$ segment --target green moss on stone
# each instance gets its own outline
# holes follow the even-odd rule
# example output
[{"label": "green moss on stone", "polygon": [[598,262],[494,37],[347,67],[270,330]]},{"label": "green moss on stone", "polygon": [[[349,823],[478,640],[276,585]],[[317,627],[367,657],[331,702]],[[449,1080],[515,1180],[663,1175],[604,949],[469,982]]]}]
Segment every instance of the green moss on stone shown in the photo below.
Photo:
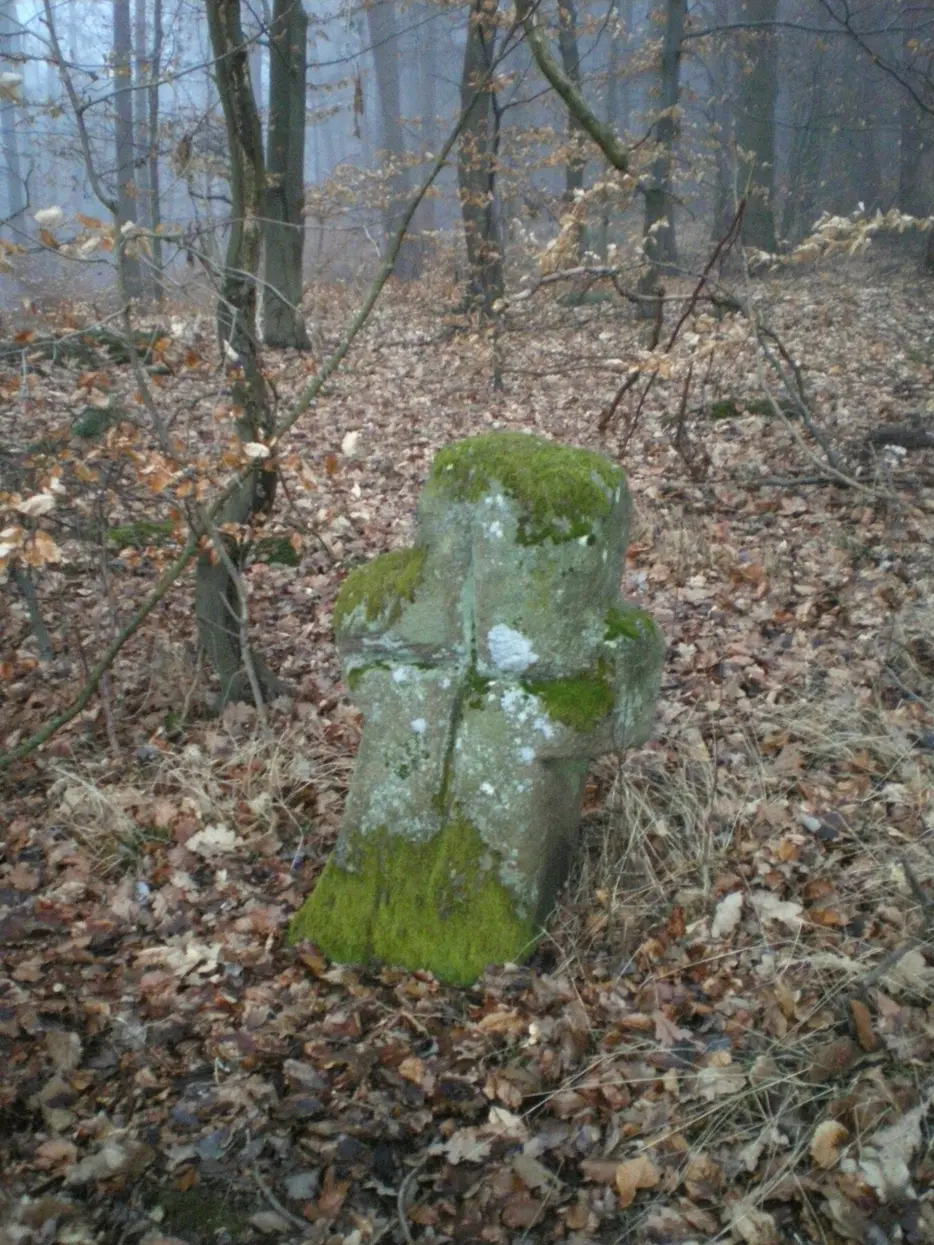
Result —
[{"label": "green moss on stone", "polygon": [[475,667],[471,667],[466,673],[463,680],[464,698],[465,705],[470,708],[482,708],[486,694],[492,680],[479,674]]},{"label": "green moss on stone", "polygon": [[524,681],[522,687],[541,701],[550,717],[582,733],[588,732],[603,718],[613,710],[616,695],[603,670],[592,673],[554,680]]},{"label": "green moss on stone", "polygon": [[519,508],[518,542],[529,546],[551,540],[555,544],[594,536],[594,524],[608,516],[614,504],[613,495],[624,483],[623,471],[606,458],[590,451],[558,445],[541,438],[515,432],[500,432],[467,439],[441,450],[435,458],[426,487],[426,494],[475,503],[497,483]]},{"label": "green moss on stone", "polygon": [[654,631],[656,625],[650,614],[636,607],[623,607],[613,606],[607,612],[604,619],[605,625],[604,640],[608,643],[612,643],[619,639],[640,640]]},{"label": "green moss on stone", "polygon": [[385,612],[389,624],[398,620],[404,602],[413,599],[420,580],[425,558],[424,549],[415,548],[395,551],[381,555],[349,574],[342,585],[334,606],[333,619],[335,629],[339,630],[358,607],[362,607],[367,620],[372,622]]},{"label": "green moss on stone", "polygon": [[388,662],[368,662],[366,663],[351,667],[346,673],[345,680],[350,691],[356,691],[367,673],[375,669],[390,669]]},{"label": "green moss on stone", "polygon": [[469,821],[455,814],[429,842],[412,841],[384,830],[354,836],[347,847],[346,868],[331,858],[311,895],[292,920],[289,941],[309,939],[336,962],[364,963],[373,962],[432,971],[439,980],[461,985],[471,985],[489,964],[521,960],[533,951],[539,932],[533,919],[519,914],[515,899],[499,879],[497,861]]}]

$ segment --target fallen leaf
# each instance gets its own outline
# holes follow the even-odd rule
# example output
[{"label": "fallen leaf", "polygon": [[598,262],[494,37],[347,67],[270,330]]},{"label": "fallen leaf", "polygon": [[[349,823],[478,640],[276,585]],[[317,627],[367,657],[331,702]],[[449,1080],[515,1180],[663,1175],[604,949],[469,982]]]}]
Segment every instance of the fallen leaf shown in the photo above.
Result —
[{"label": "fallen leaf", "polygon": [[908,1163],[922,1142],[921,1122],[931,1104],[931,1100],[905,1113],[892,1125],[877,1131],[861,1147],[859,1166],[868,1184],[885,1200],[912,1194],[911,1177]]},{"label": "fallen leaf", "polygon": [[730,1210],[730,1227],[735,1236],[748,1245],[775,1245],[779,1238],[774,1216],[757,1208],[744,1199],[736,1204]]},{"label": "fallen leaf", "polygon": [[622,1210],[631,1205],[639,1190],[655,1188],[661,1181],[661,1172],[646,1155],[641,1155],[636,1158],[619,1163],[616,1168],[615,1183],[619,1199],[619,1205]]},{"label": "fallen leaf", "polygon": [[824,1120],[817,1126],[812,1137],[810,1149],[811,1155],[815,1163],[820,1167],[828,1169],[836,1164],[840,1156],[840,1150],[850,1134],[847,1129],[841,1122],[834,1120]]},{"label": "fallen leaf", "polygon": [[752,905],[762,922],[776,921],[793,930],[799,930],[803,923],[803,905],[794,901],[783,901],[769,891],[760,890],[753,893],[750,897]]},{"label": "fallen leaf", "polygon": [[710,934],[713,939],[720,939],[728,937],[734,931],[741,920],[744,897],[742,891],[733,891],[724,897],[717,906],[711,926]]},{"label": "fallen leaf", "polygon": [[866,1004],[860,1000],[855,998],[850,1000],[851,1013],[859,1042],[863,1050],[869,1052],[873,1051],[879,1046],[879,1040],[873,1029],[871,1014]]}]

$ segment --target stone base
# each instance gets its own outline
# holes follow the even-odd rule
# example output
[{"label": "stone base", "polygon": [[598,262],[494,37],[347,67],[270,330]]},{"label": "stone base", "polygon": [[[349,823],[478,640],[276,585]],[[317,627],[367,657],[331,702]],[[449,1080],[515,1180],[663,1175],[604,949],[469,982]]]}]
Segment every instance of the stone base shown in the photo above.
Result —
[{"label": "stone base", "polygon": [[351,836],[341,862],[331,858],[311,895],[292,920],[289,941],[308,939],[337,963],[377,963],[430,971],[441,981],[458,985],[472,985],[488,965],[524,961],[534,949],[542,930],[535,918],[517,914],[514,898],[498,877],[498,864],[472,825],[463,819],[453,819],[428,842],[416,842],[386,831]]}]

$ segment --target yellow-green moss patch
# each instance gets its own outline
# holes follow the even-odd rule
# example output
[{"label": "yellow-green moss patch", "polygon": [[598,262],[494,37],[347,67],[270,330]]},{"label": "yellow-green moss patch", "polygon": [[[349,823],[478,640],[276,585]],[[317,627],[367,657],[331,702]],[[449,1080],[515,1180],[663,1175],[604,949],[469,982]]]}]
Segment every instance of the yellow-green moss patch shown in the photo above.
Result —
[{"label": "yellow-green moss patch", "polygon": [[476,502],[496,483],[515,501],[519,510],[518,544],[533,545],[549,540],[558,543],[594,537],[594,524],[608,516],[614,504],[614,495],[624,482],[623,471],[603,456],[590,451],[558,445],[538,437],[514,432],[501,432],[470,438],[441,450],[435,457],[425,493],[458,501]]},{"label": "yellow-green moss patch", "polygon": [[588,732],[603,718],[612,711],[615,701],[614,691],[605,675],[600,671],[562,679],[533,681],[529,680],[523,682],[523,688],[541,701],[550,717],[582,733]]},{"label": "yellow-green moss patch", "polygon": [[532,918],[519,915],[515,899],[499,879],[497,862],[472,824],[456,814],[429,842],[415,842],[385,830],[352,836],[343,866],[331,858],[310,897],[294,917],[290,929],[290,942],[308,938],[335,961],[355,963],[377,962],[433,972],[439,980],[462,985],[472,984],[488,965],[523,959],[533,950],[539,933]]},{"label": "yellow-green moss patch", "polygon": [[170,542],[176,527],[172,520],[159,521],[139,520],[108,529],[107,534],[108,541],[121,549],[130,547],[140,549],[152,546],[163,546]]},{"label": "yellow-green moss patch", "polygon": [[420,580],[425,558],[424,549],[415,548],[395,551],[378,556],[347,576],[338,594],[333,611],[334,629],[340,629],[352,614],[361,606],[367,621],[373,622],[384,613],[389,624],[396,621],[401,613],[403,602],[413,599]]}]

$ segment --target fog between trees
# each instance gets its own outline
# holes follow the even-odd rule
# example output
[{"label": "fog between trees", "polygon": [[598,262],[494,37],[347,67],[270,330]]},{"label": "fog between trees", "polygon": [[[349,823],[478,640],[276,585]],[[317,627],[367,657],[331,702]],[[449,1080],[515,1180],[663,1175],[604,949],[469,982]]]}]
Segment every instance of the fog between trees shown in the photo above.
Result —
[{"label": "fog between trees", "polygon": [[[930,211],[931,6],[869,2],[857,11],[837,0],[578,3],[541,6],[535,16],[565,74],[629,153],[631,185],[611,178],[602,194],[608,164],[543,78],[510,10],[494,4],[306,4],[307,32],[285,28],[302,6],[242,4],[241,25],[272,183],[266,212],[273,217],[286,158],[280,135],[305,128],[303,149],[288,156],[304,184],[304,282],[371,275],[411,191],[461,109],[474,100],[458,149],[421,205],[395,268],[398,280],[417,279],[425,264],[442,262],[491,304],[503,291],[495,260],[501,252],[521,265],[559,233],[561,219],[585,195],[575,245],[603,262],[609,247],[631,247],[648,228],[650,257],[661,263],[690,262],[725,229],[739,200],[745,197],[744,241],[770,253],[800,242],[820,214],[897,209],[919,217]],[[12,249],[3,297],[8,310],[22,297],[99,296],[114,285],[110,257],[97,252],[68,265],[42,238],[35,214],[57,206],[73,227],[78,214],[101,217],[100,193],[112,198],[117,218],[155,232],[147,247],[127,250],[129,293],[153,298],[163,287],[177,298],[221,265],[231,214],[229,150],[206,6],[166,0],[70,0],[45,7],[34,0],[3,0],[0,10],[3,238]],[[274,249],[289,262],[272,273],[274,286],[296,269],[300,229],[289,251],[280,232]],[[476,95],[477,78],[492,64],[493,79]]]}]

